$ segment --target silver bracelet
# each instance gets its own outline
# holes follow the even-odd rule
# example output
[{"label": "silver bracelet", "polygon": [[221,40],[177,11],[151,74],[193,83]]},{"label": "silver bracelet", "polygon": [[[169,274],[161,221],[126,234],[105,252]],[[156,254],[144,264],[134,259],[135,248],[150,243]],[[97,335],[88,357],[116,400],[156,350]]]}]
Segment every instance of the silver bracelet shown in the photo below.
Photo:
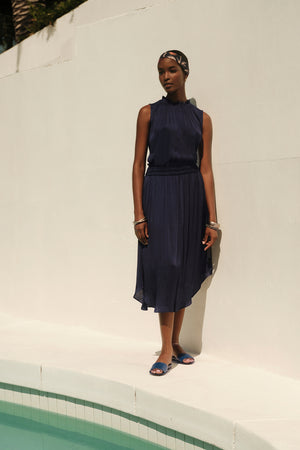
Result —
[{"label": "silver bracelet", "polygon": [[148,218],[144,217],[143,218],[136,221],[133,221],[134,227],[136,225],[147,221],[147,219]]},{"label": "silver bracelet", "polygon": [[220,230],[220,224],[212,221],[210,221],[207,225],[206,223],[206,227],[208,227],[217,231]]}]

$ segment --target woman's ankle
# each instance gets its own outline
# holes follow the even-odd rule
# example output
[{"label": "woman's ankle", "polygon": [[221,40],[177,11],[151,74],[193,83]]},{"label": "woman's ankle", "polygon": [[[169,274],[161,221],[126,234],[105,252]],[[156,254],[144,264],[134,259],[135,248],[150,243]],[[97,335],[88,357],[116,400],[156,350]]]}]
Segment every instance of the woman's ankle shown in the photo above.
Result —
[{"label": "woman's ankle", "polygon": [[160,355],[167,355],[172,354],[173,350],[173,347],[169,347],[171,348],[165,348],[161,350]]}]

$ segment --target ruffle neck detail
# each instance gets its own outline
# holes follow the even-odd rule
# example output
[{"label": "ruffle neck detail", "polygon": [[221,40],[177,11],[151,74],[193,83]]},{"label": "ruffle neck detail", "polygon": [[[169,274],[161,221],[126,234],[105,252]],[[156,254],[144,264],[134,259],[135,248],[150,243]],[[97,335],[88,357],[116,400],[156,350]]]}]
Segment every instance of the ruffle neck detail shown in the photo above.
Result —
[{"label": "ruffle neck detail", "polygon": [[190,104],[190,100],[189,99],[183,102],[182,101],[178,101],[174,102],[167,98],[168,97],[162,96],[162,101],[171,105],[183,105]]}]

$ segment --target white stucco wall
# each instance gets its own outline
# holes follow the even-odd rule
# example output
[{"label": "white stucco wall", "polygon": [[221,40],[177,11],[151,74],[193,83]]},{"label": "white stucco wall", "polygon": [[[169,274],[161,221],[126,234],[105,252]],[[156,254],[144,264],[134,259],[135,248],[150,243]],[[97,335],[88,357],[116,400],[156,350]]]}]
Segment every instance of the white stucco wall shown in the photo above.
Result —
[{"label": "white stucco wall", "polygon": [[299,108],[299,54],[298,21],[300,5],[296,0],[214,1],[191,0],[157,1],[89,1],[57,21],[56,26],[47,28],[0,55],[0,130],[1,134],[0,167],[0,288],[1,312],[22,317],[69,324],[80,324],[109,333],[159,341],[158,317],[151,311],[140,311],[140,304],[132,298],[135,284],[137,242],[132,229],[133,211],[131,177],[137,111],[143,105],[157,100],[164,94],[157,80],[156,65],[158,55],[168,48],[179,48],[189,56],[191,72],[187,85],[187,96],[195,98],[197,105],[211,116],[214,128],[213,155],[218,219],[222,227],[221,240],[212,248],[216,273],[206,281],[188,311],[182,337],[189,349],[202,350],[218,357],[264,368],[294,377],[300,374],[300,359],[298,345],[300,339],[298,270],[299,264]]}]

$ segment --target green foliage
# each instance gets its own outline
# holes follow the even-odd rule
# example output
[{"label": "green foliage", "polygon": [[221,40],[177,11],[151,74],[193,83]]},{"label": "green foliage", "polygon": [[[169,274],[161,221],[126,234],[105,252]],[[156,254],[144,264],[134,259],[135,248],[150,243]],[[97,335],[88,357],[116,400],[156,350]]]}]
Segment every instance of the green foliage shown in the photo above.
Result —
[{"label": "green foliage", "polygon": [[32,18],[27,28],[28,32],[32,34],[49,25],[53,25],[56,19],[67,13],[86,1],[88,0],[47,0],[42,3],[34,3],[30,5],[30,14]]},{"label": "green foliage", "polygon": [[7,49],[11,47],[14,43],[14,29],[13,25],[12,16],[11,14],[6,14],[0,13],[0,46],[2,47],[2,51]]}]

